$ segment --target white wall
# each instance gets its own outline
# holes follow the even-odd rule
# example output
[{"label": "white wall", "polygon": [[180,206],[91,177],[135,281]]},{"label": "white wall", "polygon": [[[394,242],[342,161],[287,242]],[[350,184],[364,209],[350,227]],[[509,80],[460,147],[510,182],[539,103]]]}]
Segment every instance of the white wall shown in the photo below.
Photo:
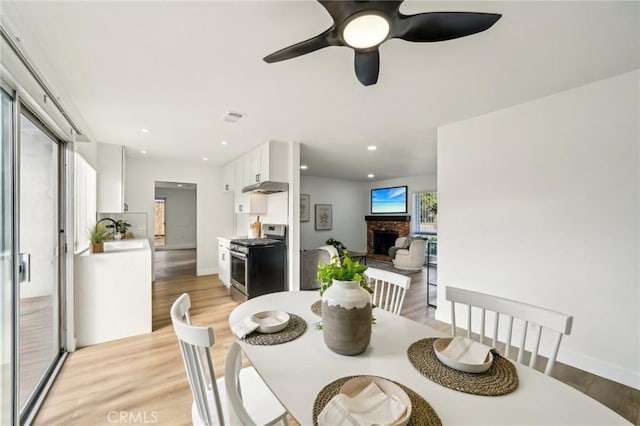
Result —
[{"label": "white wall", "polygon": [[[197,214],[196,209],[197,203],[196,192],[196,188],[179,189],[173,188],[155,188],[155,194],[156,198],[165,198],[165,226],[166,242],[165,249],[181,249],[196,248],[196,234],[197,224],[196,220]],[[148,219],[154,221],[153,216]]]},{"label": "white wall", "polygon": [[[310,194],[310,222],[300,222],[300,249],[312,249],[324,245],[326,240],[332,237],[342,242],[350,251],[366,251],[366,224],[364,218],[364,206],[367,201],[365,189],[362,182],[351,181],[309,176],[300,176],[300,194]],[[315,212],[315,204],[331,204],[333,216],[332,230],[316,231],[314,226]]]},{"label": "white wall", "polygon": [[442,290],[448,284],[524,301],[574,315],[572,334],[563,339],[558,360],[640,389],[640,289],[639,276],[640,196],[639,173],[639,72],[635,71],[524,104],[441,128],[438,133],[439,267],[438,319],[449,321],[450,311]]},{"label": "white wall", "polygon": [[141,159],[129,158],[127,162],[127,195],[130,212],[145,212],[148,216],[148,235],[153,236],[153,222],[155,185],[155,181],[184,182],[197,183],[197,275],[217,274],[217,236],[223,236],[230,235],[233,231],[233,200],[231,196],[222,192],[222,168],[211,165],[160,159]]}]

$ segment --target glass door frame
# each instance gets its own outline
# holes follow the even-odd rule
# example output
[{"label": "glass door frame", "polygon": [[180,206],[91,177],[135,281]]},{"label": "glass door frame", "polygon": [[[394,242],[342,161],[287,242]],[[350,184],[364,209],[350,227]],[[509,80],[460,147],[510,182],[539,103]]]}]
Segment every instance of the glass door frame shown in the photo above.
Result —
[{"label": "glass door frame", "polygon": [[[67,194],[66,187],[66,173],[67,155],[66,142],[48,129],[44,122],[22,99],[19,92],[14,90],[13,103],[12,144],[13,156],[12,160],[13,176],[13,233],[12,237],[13,275],[13,310],[12,314],[13,352],[13,418],[14,424],[30,424],[34,419],[36,414],[64,361],[67,355],[66,344],[66,268],[66,242],[67,226],[65,206]],[[58,353],[49,365],[25,403],[24,408],[20,407],[19,397],[20,379],[19,326],[20,302],[19,261],[20,223],[20,137],[21,133],[20,122],[22,114],[53,141],[58,151],[57,158],[57,179],[58,191],[57,210],[58,214],[56,254],[57,264],[57,304],[53,307],[57,309]]]}]

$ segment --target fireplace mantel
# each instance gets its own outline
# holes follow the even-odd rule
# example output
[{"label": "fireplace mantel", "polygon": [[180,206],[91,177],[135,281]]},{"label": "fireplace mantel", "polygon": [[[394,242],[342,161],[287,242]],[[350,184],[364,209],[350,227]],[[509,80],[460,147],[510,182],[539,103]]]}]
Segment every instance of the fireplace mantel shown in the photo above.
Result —
[{"label": "fireplace mantel", "polygon": [[364,220],[368,222],[371,221],[380,221],[401,222],[411,222],[411,216],[409,215],[366,215]]}]

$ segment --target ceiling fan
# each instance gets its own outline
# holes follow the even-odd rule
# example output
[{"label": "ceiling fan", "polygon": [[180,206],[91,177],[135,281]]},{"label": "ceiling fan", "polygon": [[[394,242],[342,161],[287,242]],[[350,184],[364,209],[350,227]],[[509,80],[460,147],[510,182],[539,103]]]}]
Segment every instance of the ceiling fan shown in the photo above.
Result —
[{"label": "ceiling fan", "polygon": [[404,0],[389,1],[335,0],[318,0],[334,20],[333,25],[319,35],[277,51],[265,57],[264,62],[271,63],[291,59],[330,46],[347,46],[355,51],[355,72],[358,79],[363,85],[368,86],[377,83],[379,71],[379,46],[388,39],[397,38],[414,42],[438,42],[467,36],[487,30],[500,18],[500,14],[465,12],[432,12],[409,15],[405,15],[399,12],[399,7]]}]

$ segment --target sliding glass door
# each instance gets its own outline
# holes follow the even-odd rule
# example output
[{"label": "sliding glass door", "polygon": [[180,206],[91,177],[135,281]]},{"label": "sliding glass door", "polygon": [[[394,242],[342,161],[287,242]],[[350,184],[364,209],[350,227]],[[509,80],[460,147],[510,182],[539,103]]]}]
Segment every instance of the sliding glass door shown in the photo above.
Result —
[{"label": "sliding glass door", "polygon": [[60,159],[61,147],[57,140],[32,116],[23,111],[19,119],[19,261],[18,346],[18,401],[21,418],[29,412],[48,378],[62,351],[60,335],[60,278],[61,274],[60,235],[62,228],[60,218]]},{"label": "sliding glass door", "polygon": [[12,143],[13,137],[12,114],[12,99],[6,92],[0,89],[0,162],[2,172],[0,176],[0,425],[11,425],[13,421],[14,409],[13,391],[14,387],[14,335],[13,331],[14,271],[14,259],[12,253],[13,243],[13,192]]}]

